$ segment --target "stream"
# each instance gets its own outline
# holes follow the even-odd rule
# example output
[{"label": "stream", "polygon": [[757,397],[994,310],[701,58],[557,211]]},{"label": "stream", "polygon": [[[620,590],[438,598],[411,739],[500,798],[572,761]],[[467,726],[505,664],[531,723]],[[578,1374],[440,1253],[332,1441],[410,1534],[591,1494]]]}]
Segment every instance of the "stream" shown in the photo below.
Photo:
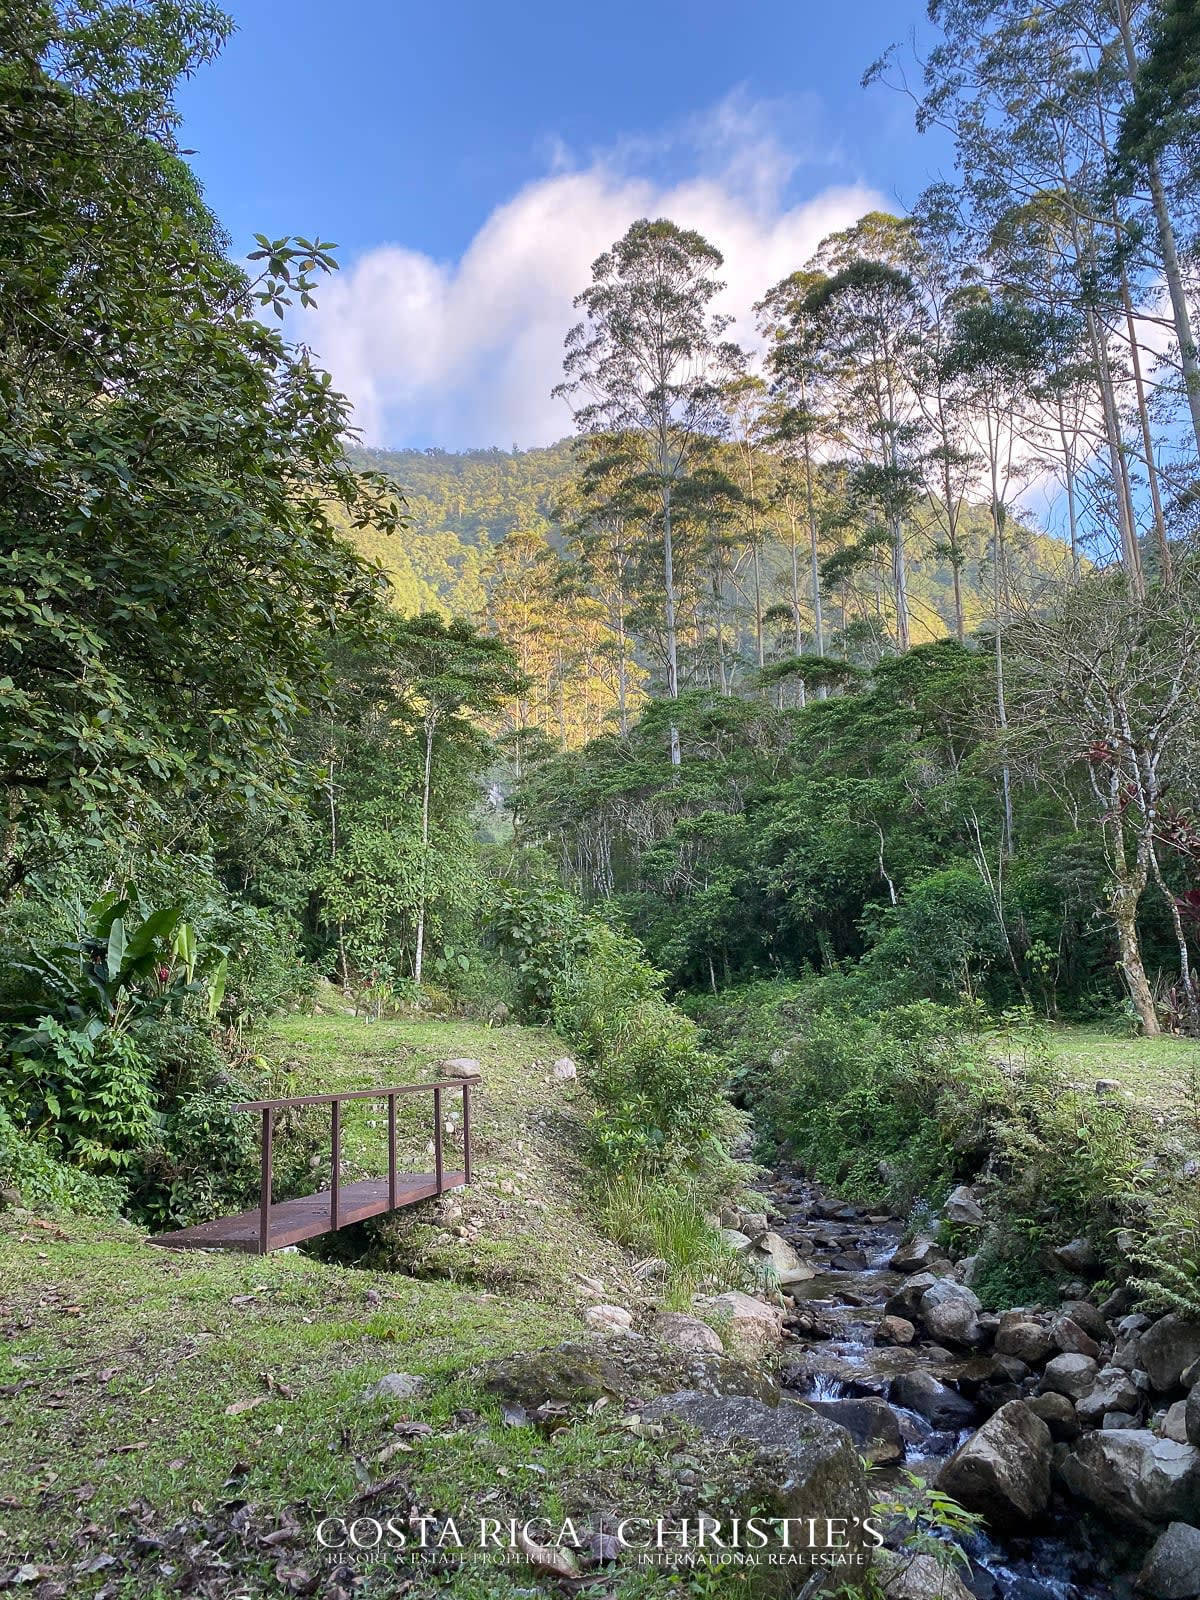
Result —
[{"label": "stream", "polygon": [[[796,1303],[786,1317],[782,1381],[787,1392],[814,1403],[874,1397],[888,1401],[899,1422],[904,1458],[893,1465],[878,1464],[872,1478],[884,1492],[906,1472],[928,1478],[988,1416],[987,1394],[972,1418],[964,1404],[961,1417],[930,1419],[893,1398],[893,1382],[907,1372],[925,1372],[974,1401],[996,1376],[992,1360],[958,1354],[919,1338],[909,1346],[874,1343],[885,1304],[905,1279],[888,1265],[904,1231],[900,1221],[827,1198],[796,1170],[784,1166],[760,1189],[772,1226],[817,1274],[808,1280],[788,1284],[785,1291]],[[1057,1499],[1049,1519],[1031,1535],[997,1540],[981,1534],[962,1542],[972,1566],[961,1578],[980,1600],[1130,1600],[1141,1552],[1115,1530],[1081,1514],[1079,1507]]]}]

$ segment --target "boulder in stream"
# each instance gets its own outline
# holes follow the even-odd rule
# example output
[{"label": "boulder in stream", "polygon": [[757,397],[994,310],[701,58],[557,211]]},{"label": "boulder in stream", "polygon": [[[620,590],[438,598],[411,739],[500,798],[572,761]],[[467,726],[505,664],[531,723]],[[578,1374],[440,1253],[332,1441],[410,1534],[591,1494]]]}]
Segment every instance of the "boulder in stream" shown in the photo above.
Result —
[{"label": "boulder in stream", "polygon": [[876,1345],[889,1345],[904,1346],[913,1344],[916,1334],[915,1325],[907,1318],[896,1316],[884,1316],[876,1327],[875,1340]]},{"label": "boulder in stream", "polygon": [[1050,1332],[1056,1347],[1061,1353],[1080,1354],[1096,1359],[1101,1355],[1100,1344],[1095,1340],[1071,1317],[1061,1314],[1053,1323]]},{"label": "boulder in stream", "polygon": [[1070,1299],[1063,1302],[1060,1308],[1060,1315],[1069,1317],[1100,1345],[1111,1341],[1112,1332],[1100,1309],[1085,1299]]},{"label": "boulder in stream", "polygon": [[1196,1446],[1200,1446],[1200,1380],[1189,1392],[1185,1408],[1185,1430],[1187,1441]]},{"label": "boulder in stream", "polygon": [[949,1221],[960,1226],[979,1226],[985,1222],[984,1214],[971,1187],[966,1185],[959,1185],[948,1195],[944,1208],[944,1214]]},{"label": "boulder in stream", "polygon": [[878,1397],[811,1400],[805,1402],[812,1410],[845,1428],[853,1440],[860,1454],[872,1465],[888,1465],[904,1460],[905,1448],[898,1417],[889,1405]]},{"label": "boulder in stream", "polygon": [[733,1354],[749,1360],[757,1359],[782,1342],[782,1316],[778,1309],[757,1298],[736,1290],[719,1295],[713,1300],[711,1309],[720,1325],[723,1344]]},{"label": "boulder in stream", "polygon": [[1173,1403],[1162,1416],[1156,1427],[1162,1437],[1182,1443],[1188,1443],[1186,1428],[1186,1401],[1181,1400]]},{"label": "boulder in stream", "polygon": [[1060,1393],[1075,1401],[1092,1390],[1095,1386],[1099,1371],[1097,1363],[1089,1357],[1073,1354],[1063,1354],[1048,1362],[1043,1375],[1042,1384],[1043,1392],[1048,1390]]},{"label": "boulder in stream", "polygon": [[973,1291],[951,1279],[938,1280],[923,1292],[920,1303],[920,1316],[929,1332],[935,1339],[963,1346],[974,1346],[980,1342],[981,1334],[978,1319],[981,1303]]},{"label": "boulder in stream", "polygon": [[1050,1499],[1053,1444],[1048,1426],[1020,1400],[1002,1406],[942,1467],[937,1477],[938,1488],[958,1500],[964,1507],[984,1517],[990,1529],[1026,1529],[1045,1512]]},{"label": "boulder in stream", "polygon": [[1029,1409],[1045,1423],[1054,1442],[1073,1442],[1081,1433],[1081,1424],[1073,1404],[1066,1396],[1051,1391],[1030,1398],[1025,1403]]},{"label": "boulder in stream", "polygon": [[1106,1430],[1084,1434],[1059,1468],[1063,1482],[1072,1494],[1117,1520],[1145,1531],[1173,1521],[1196,1522],[1200,1517],[1200,1448],[1160,1438],[1146,1429]]},{"label": "boulder in stream", "polygon": [[933,1273],[920,1271],[907,1278],[887,1301],[884,1307],[885,1315],[901,1316],[911,1321],[918,1320],[921,1302],[924,1292],[940,1280]]},{"label": "boulder in stream", "polygon": [[974,1600],[973,1594],[953,1568],[931,1555],[880,1549],[874,1556],[871,1569],[881,1577],[887,1600]]},{"label": "boulder in stream", "polygon": [[752,1457],[749,1484],[740,1463],[738,1493],[750,1503],[769,1507],[768,1516],[802,1519],[844,1519],[851,1528],[868,1515],[869,1503],[864,1472],[849,1432],[800,1403],[785,1399],[776,1407],[749,1399],[684,1391],[663,1396],[642,1408],[642,1420],[669,1424],[676,1421]]},{"label": "boulder in stream", "polygon": [[923,1271],[931,1261],[941,1255],[941,1251],[931,1236],[919,1233],[913,1240],[900,1246],[893,1254],[889,1264],[892,1270],[906,1274]]},{"label": "boulder in stream", "polygon": [[1084,1425],[1100,1425],[1106,1415],[1117,1413],[1136,1414],[1141,1409],[1143,1396],[1135,1376],[1116,1366],[1106,1366],[1098,1371],[1093,1384],[1081,1395],[1075,1398],[1076,1413]]},{"label": "boulder in stream", "polygon": [[1137,1590],[1153,1600],[1192,1600],[1200,1595],[1200,1528],[1181,1522],[1173,1522],[1157,1539],[1137,1578]]},{"label": "boulder in stream", "polygon": [[754,1244],[754,1253],[770,1266],[781,1285],[808,1280],[816,1275],[815,1268],[802,1262],[796,1251],[788,1241],[775,1231],[768,1230],[761,1235]]},{"label": "boulder in stream", "polygon": [[936,1429],[957,1429],[969,1426],[975,1421],[976,1414],[974,1405],[955,1390],[940,1382],[930,1374],[920,1369],[898,1375],[890,1385],[889,1398],[893,1404],[914,1412],[923,1417]]},{"label": "boulder in stream", "polygon": [[1018,1309],[1001,1314],[995,1338],[995,1349],[998,1354],[1016,1357],[1031,1366],[1038,1365],[1049,1358],[1056,1348],[1050,1329],[1043,1320],[1030,1313]]},{"label": "boulder in stream", "polygon": [[1137,1366],[1146,1372],[1154,1389],[1161,1393],[1166,1393],[1180,1386],[1184,1371],[1200,1357],[1200,1325],[1173,1314],[1169,1314],[1156,1321],[1139,1336]]}]

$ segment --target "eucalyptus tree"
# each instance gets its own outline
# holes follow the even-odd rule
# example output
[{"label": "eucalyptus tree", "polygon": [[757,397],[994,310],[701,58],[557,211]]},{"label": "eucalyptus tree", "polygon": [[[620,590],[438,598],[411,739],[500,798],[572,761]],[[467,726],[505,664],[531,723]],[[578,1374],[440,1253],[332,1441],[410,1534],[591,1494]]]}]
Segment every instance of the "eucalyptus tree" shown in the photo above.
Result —
[{"label": "eucalyptus tree", "polygon": [[1125,65],[1129,92],[1122,110],[1118,137],[1122,176],[1128,192],[1143,176],[1149,191],[1162,266],[1170,299],[1195,447],[1200,454],[1200,359],[1192,325],[1188,286],[1181,261],[1163,163],[1183,154],[1183,177],[1174,190],[1178,201],[1190,211],[1190,232],[1194,232],[1199,177],[1195,154],[1200,150],[1200,74],[1197,69],[1200,30],[1194,5],[1180,0],[1138,5],[1135,0],[1111,0]]},{"label": "eucalyptus tree", "polygon": [[789,343],[798,345],[801,364],[817,362],[822,372],[830,441],[850,465],[850,488],[863,504],[875,509],[889,537],[896,645],[902,653],[911,645],[906,522],[919,489],[923,423],[915,394],[924,332],[923,310],[911,272],[916,248],[911,225],[882,213],[871,213],[849,230],[826,238],[810,266],[811,278],[798,280],[790,305],[788,285],[776,286],[767,299],[781,310],[773,356],[778,367],[787,368]]},{"label": "eucalyptus tree", "polygon": [[[717,685],[722,696],[731,695],[738,666],[738,647],[741,619],[737,603],[737,560],[745,512],[745,494],[720,454],[712,447],[693,462],[693,469],[677,488],[676,506],[678,526],[684,531],[696,644],[696,672],[712,680],[711,663],[715,663]],[[761,640],[761,612],[756,615],[756,632]]]},{"label": "eucalyptus tree", "polygon": [[767,365],[772,378],[772,406],[768,417],[769,441],[781,464],[775,495],[787,518],[794,656],[799,657],[803,651],[799,541],[797,537],[798,509],[801,505],[808,543],[807,563],[816,655],[824,656],[826,647],[821,574],[821,554],[817,505],[818,453],[832,438],[832,422],[820,406],[824,368],[819,358],[820,345],[816,320],[804,313],[806,298],[824,281],[821,273],[799,271],[775,285],[757,307],[760,329],[768,341]]},{"label": "eucalyptus tree", "polygon": [[440,738],[452,733],[460,742],[477,738],[472,719],[496,712],[523,688],[523,681],[506,642],[479,633],[471,623],[458,618],[448,623],[435,614],[427,614],[393,624],[392,639],[396,675],[403,698],[421,724],[422,764],[420,820],[421,864],[418,891],[412,978],[418,985],[422,981],[430,882],[431,803],[435,749]]},{"label": "eucalyptus tree", "polygon": [[[1033,10],[1021,0],[934,0],[930,13],[945,35],[926,63],[926,91],[918,110],[918,125],[944,124],[956,138],[964,199],[982,256],[993,255],[996,235],[1009,230],[1012,215],[1038,218],[1054,270],[1036,273],[1021,285],[1030,296],[1047,295],[1047,310],[1079,316],[1086,334],[1123,564],[1136,591],[1142,586],[1136,491],[1130,463],[1143,459],[1163,571],[1169,563],[1157,490],[1163,455],[1172,446],[1172,429],[1154,431],[1155,418],[1180,390],[1167,358],[1149,352],[1144,329],[1159,324],[1174,334],[1194,434],[1200,396],[1193,401],[1195,354],[1186,302],[1171,263],[1177,252],[1174,226],[1150,176],[1147,195],[1119,185],[1114,142],[1139,80],[1139,41],[1152,8],[1119,0],[1099,6],[1086,0],[1057,0]],[[1137,443],[1126,437],[1122,402],[1130,384]],[[1156,301],[1164,278],[1170,291],[1171,313],[1162,317]]]},{"label": "eucalyptus tree", "polygon": [[[662,557],[665,668],[668,699],[678,700],[680,687],[673,516],[676,493],[699,445],[725,432],[724,390],[743,364],[742,351],[724,338],[730,319],[714,310],[713,303],[724,286],[717,276],[724,258],[705,238],[666,219],[639,221],[592,265],[592,283],[575,299],[584,316],[565,339],[564,381],[554,392],[568,399],[581,432],[620,432],[637,450],[636,474],[654,491]],[[670,719],[671,764],[678,768],[681,757],[678,724]]]},{"label": "eucalyptus tree", "polygon": [[644,576],[639,530],[652,518],[645,487],[639,480],[636,443],[623,434],[596,433],[582,437],[575,446],[579,470],[555,511],[569,552],[577,566],[582,584],[596,603],[609,642],[601,655],[611,666],[618,729],[623,737],[629,733],[631,711],[640,699],[645,671],[635,657],[632,624]]},{"label": "eucalyptus tree", "polygon": [[769,530],[765,515],[769,495],[770,473],[769,447],[771,430],[768,383],[757,373],[747,371],[727,387],[726,401],[744,519],[745,540],[750,562],[756,662],[760,671],[765,663],[763,549]]},{"label": "eucalyptus tree", "polygon": [[946,185],[935,185],[923,195],[914,219],[918,245],[913,257],[913,276],[924,307],[925,323],[917,354],[914,388],[926,428],[927,445],[921,461],[925,502],[939,536],[935,548],[948,560],[951,570],[955,634],[959,644],[965,644],[966,632],[962,578],[965,555],[962,539],[963,512],[980,461],[973,435],[963,376],[947,358],[954,335],[954,297],[972,271],[953,194]]},{"label": "eucalyptus tree", "polygon": [[[943,350],[941,364],[947,378],[961,385],[960,394],[979,436],[980,453],[987,477],[989,513],[992,531],[993,592],[993,638],[997,716],[1002,739],[1007,727],[1004,638],[1012,607],[1006,533],[1011,498],[1025,476],[1025,464],[1020,455],[1023,419],[1041,362],[1042,328],[1038,317],[1025,306],[992,296],[983,287],[963,287],[954,298],[950,336]],[[1010,768],[1006,759],[1001,766],[1004,821],[1002,843],[1005,854],[1013,854],[1013,806]]]}]

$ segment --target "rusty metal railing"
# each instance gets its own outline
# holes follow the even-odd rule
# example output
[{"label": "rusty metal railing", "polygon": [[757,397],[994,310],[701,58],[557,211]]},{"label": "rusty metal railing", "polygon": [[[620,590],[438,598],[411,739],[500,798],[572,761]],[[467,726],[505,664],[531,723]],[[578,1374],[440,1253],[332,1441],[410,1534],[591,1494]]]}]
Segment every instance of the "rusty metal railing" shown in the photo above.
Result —
[{"label": "rusty metal railing", "polygon": [[341,1105],[348,1100],[386,1099],[388,1148],[388,1210],[396,1210],[398,1185],[396,1108],[398,1096],[425,1093],[433,1094],[435,1194],[444,1193],[443,1118],[443,1091],[462,1090],[463,1175],[466,1183],[471,1183],[471,1135],[470,1090],[474,1080],[444,1079],[433,1083],[404,1085],[237,1103],[233,1109],[261,1113],[260,1252],[264,1254],[270,1250],[273,1173],[272,1144],[277,1110],[329,1104],[331,1109],[330,1231],[335,1231],[341,1227]]}]

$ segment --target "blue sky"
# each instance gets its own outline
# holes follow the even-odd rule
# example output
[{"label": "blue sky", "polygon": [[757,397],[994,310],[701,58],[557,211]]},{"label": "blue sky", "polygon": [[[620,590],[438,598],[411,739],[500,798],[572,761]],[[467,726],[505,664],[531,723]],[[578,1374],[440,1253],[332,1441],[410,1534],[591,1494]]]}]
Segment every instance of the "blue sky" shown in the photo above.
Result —
[{"label": "blue sky", "polygon": [[261,0],[229,0],[239,30],[221,58],[182,89],[183,143],[239,253],[255,231],[316,233],[339,244],[343,271],[294,332],[311,344],[354,400],[365,437],[386,445],[537,444],[568,432],[567,413],[550,399],[573,294],[586,283],[589,261],[635,217],[649,211],[701,228],[727,254],[728,305],[748,337],[750,305],[776,278],[799,264],[822,235],[878,203],[898,210],[950,161],[944,143],[915,135],[909,102],[886,88],[860,89],[862,69],[889,43],[930,34],[919,2],[729,0],[619,0],[602,8],[518,0],[513,4],[300,0],[284,11]]}]

